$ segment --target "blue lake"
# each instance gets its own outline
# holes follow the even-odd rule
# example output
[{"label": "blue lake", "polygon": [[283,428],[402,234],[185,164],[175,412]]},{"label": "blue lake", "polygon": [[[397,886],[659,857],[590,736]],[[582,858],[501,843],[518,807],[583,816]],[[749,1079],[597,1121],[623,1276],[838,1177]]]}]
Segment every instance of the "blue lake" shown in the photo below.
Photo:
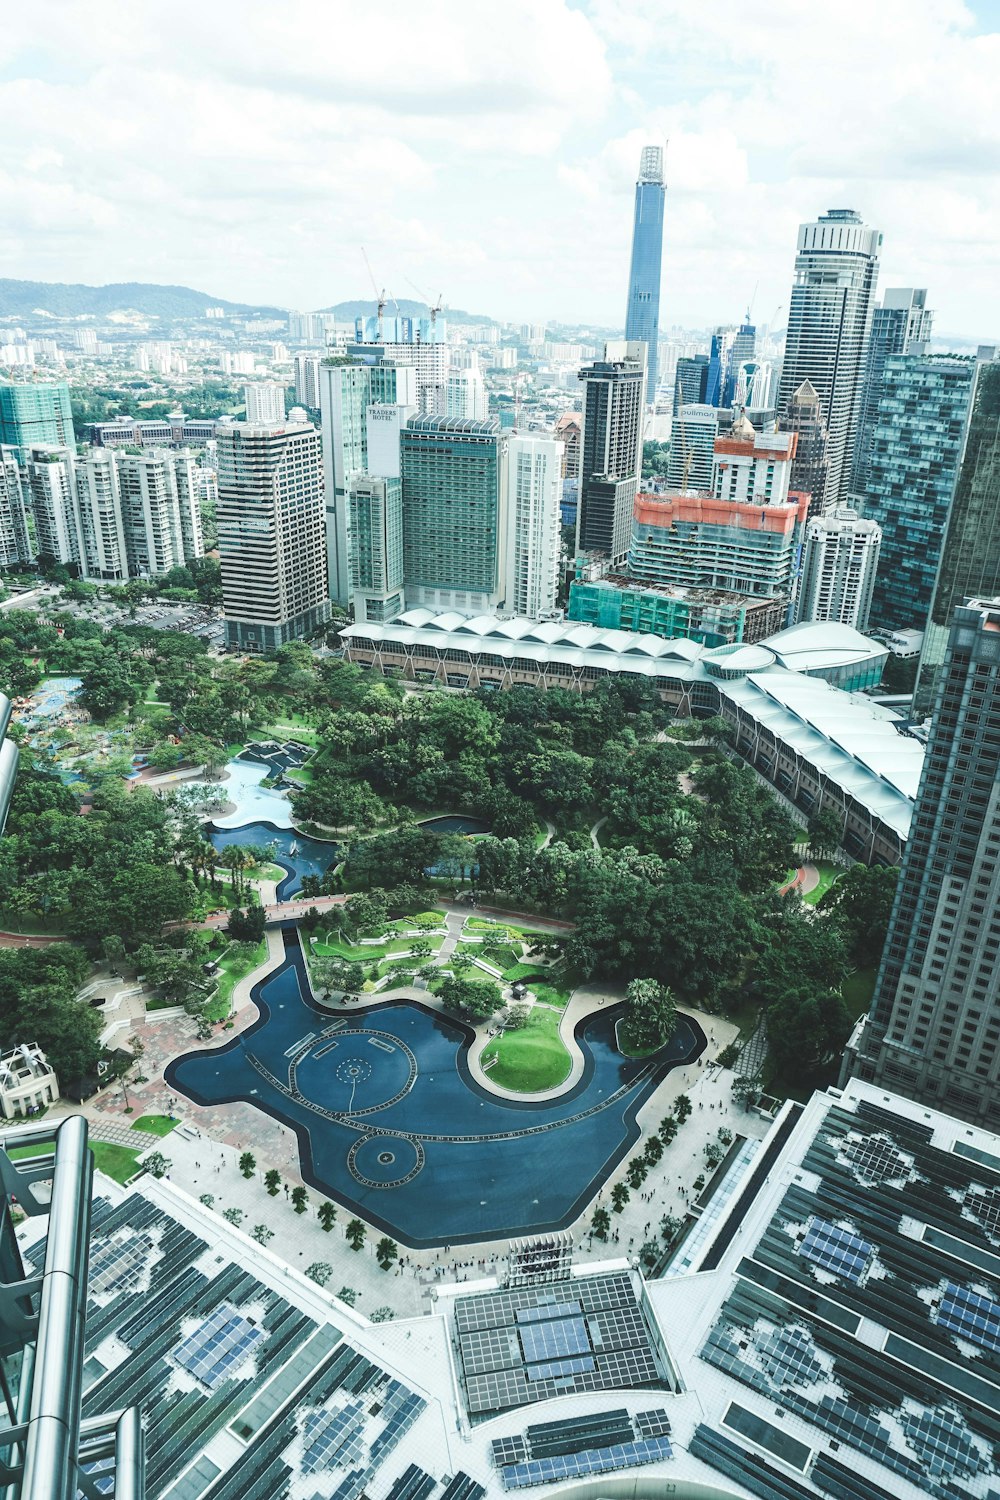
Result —
[{"label": "blue lake", "polygon": [[303,1178],[315,1188],[413,1248],[551,1231],[571,1223],[640,1135],[635,1114],[672,1067],[700,1056],[706,1039],[695,1023],[682,1019],[670,1044],[652,1060],[624,1059],[613,1044],[617,1006],[584,1021],[577,1034],[587,1060],[584,1075],[571,1092],[550,1103],[501,1100],[476,1085],[465,1061],[471,1031],[413,1002],[392,1002],[341,1018],[312,1005],[296,933],[285,930],[286,962],[252,991],[261,1016],[253,1028],[223,1048],[188,1054],[169,1064],[167,1084],[205,1106],[245,1100],[288,1124],[298,1135]]},{"label": "blue lake", "polygon": [[221,827],[211,822],[205,827],[211,842],[218,851],[232,844],[271,845],[275,847],[274,862],[287,871],[286,876],[277,886],[276,894],[279,901],[290,898],[300,892],[304,875],[321,876],[338,857],[339,844],[314,839],[288,828],[281,828],[269,822],[259,821],[242,824],[237,827]]}]

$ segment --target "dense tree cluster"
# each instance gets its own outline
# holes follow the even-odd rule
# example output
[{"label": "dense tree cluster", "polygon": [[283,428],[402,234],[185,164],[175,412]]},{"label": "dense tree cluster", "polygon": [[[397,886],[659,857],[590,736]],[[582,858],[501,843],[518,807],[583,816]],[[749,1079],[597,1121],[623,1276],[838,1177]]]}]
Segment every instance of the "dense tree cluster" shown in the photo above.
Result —
[{"label": "dense tree cluster", "polygon": [[63,1086],[95,1071],[100,1054],[97,1039],[101,1024],[96,1012],[73,998],[90,973],[90,966],[82,951],[69,943],[39,949],[0,949],[0,1035],[5,1049],[22,1044],[37,1043],[48,1058]]}]

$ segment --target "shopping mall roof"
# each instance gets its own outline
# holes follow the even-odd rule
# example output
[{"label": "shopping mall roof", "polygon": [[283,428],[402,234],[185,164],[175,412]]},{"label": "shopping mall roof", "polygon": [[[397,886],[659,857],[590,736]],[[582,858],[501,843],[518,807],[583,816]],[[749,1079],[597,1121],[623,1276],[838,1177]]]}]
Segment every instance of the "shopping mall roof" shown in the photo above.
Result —
[{"label": "shopping mall roof", "polygon": [[815,1094],[805,1108],[790,1103],[735,1187],[694,1258],[677,1256],[664,1279],[646,1286],[687,1388],[697,1390],[702,1412],[691,1434],[674,1418],[673,1439],[755,1494],[798,1500],[817,1493],[843,1500],[912,1500],[929,1495],[957,1500],[995,1500],[1000,1481],[1000,1139],[853,1079],[844,1090]]},{"label": "shopping mall roof", "polygon": [[908,832],[925,752],[920,742],[899,732],[900,717],[863,694],[846,692],[821,679],[780,668],[754,673],[740,680],[720,683],[718,690],[836,785],[840,787],[905,839]]},{"label": "shopping mall roof", "polygon": [[857,631],[851,626],[835,621],[820,622],[801,622],[785,629],[768,638],[767,645],[775,654],[781,664],[797,672],[810,673],[862,662],[889,655],[888,648]]}]

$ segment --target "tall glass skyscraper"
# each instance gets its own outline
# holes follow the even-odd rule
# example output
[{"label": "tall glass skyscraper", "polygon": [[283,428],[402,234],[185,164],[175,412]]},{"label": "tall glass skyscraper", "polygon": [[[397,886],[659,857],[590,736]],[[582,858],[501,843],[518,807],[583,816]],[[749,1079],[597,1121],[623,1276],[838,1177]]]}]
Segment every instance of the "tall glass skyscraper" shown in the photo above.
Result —
[{"label": "tall glass skyscraper", "polygon": [[828,431],[828,464],[824,507],[844,500],[848,491],[864,381],[872,305],[878,273],[878,253],[882,234],[869,226],[853,210],[830,210],[817,221],[800,226],[777,411],[780,418],[805,380],[810,381],[818,395]]},{"label": "tall glass skyscraper", "polygon": [[931,334],[933,314],[926,306],[926,289],[886,289],[881,304],[874,309],[853,464],[851,488],[858,497],[863,497],[866,490],[876,417],[884,378],[886,361],[890,355],[923,354]]},{"label": "tall glass skyscraper", "polygon": [[660,292],[665,189],[662,146],[645,146],[641,154],[639,174],[635,190],[635,206],[625,335],[626,341],[642,341],[647,347],[647,402],[654,403],[656,398]]},{"label": "tall glass skyscraper", "polygon": [[968,595],[982,598],[1000,595],[1000,361],[977,364],[961,461],[947,522],[930,610],[927,618],[916,696],[918,710],[927,711],[932,703],[935,678],[944,658],[950,623],[957,605]]},{"label": "tall glass skyscraper", "polygon": [[870,1014],[849,1046],[843,1071],[930,1103],[957,1115],[995,1127],[1000,1118],[1000,861],[1000,599],[969,600],[954,611],[937,683],[933,722]]},{"label": "tall glass skyscraper", "polygon": [[922,629],[928,614],[962,452],[968,412],[976,377],[976,360],[954,356],[899,355],[886,358],[879,402],[873,428],[863,513],[882,527],[883,539],[880,563],[874,586],[870,619],[873,627]]}]

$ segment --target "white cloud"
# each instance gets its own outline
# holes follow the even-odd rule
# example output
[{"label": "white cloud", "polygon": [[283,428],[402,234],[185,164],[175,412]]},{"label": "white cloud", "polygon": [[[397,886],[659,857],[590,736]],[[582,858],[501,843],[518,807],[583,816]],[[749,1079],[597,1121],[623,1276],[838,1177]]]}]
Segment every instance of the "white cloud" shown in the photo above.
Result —
[{"label": "white cloud", "polygon": [[500,315],[619,321],[624,304],[632,187],[641,144],[668,138],[663,322],[710,323],[738,316],[757,281],[759,317],[787,298],[797,223],[835,205],[856,207],[885,233],[882,284],[927,284],[940,326],[990,337],[1000,322],[993,289],[1000,274],[1000,116],[994,103],[1000,44],[958,0],[841,0],[835,10],[788,0],[721,0],[700,8],[685,0],[508,0],[502,8],[466,0],[392,0],[361,6],[348,0],[219,0],[212,6],[179,0],[153,22],[148,8],[109,0],[40,0],[7,16],[0,44],[0,247],[8,274],[70,280],[151,279],[189,282],[211,294],[313,306],[368,292],[359,244],[366,243],[378,276],[402,296],[412,281],[444,290],[449,303]]}]

